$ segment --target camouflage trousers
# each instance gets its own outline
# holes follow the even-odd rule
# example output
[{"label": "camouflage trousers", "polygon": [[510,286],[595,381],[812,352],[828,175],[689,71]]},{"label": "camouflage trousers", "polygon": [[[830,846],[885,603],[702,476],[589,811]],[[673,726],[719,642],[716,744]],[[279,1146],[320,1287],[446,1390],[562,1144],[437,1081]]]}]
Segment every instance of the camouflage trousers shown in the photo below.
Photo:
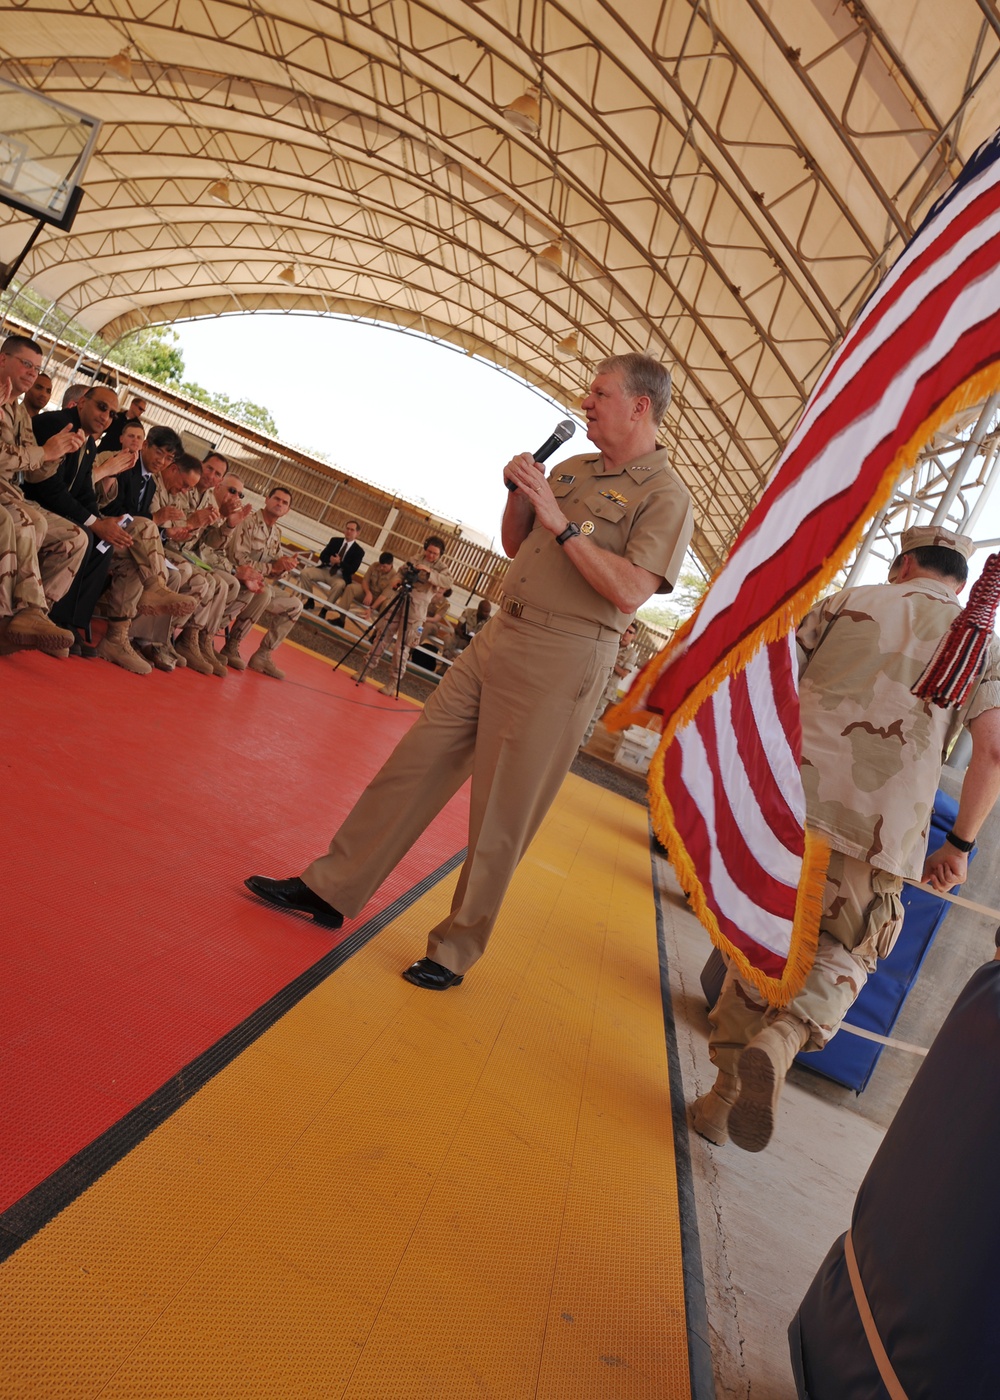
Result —
[{"label": "camouflage trousers", "polygon": [[200,610],[212,590],[208,575],[197,569],[181,557],[170,562],[177,566],[169,570],[158,529],[149,518],[137,517],[128,528],[133,542],[129,547],[115,547],[103,604],[104,613],[111,619],[130,619],[135,617],[144,588],[154,581],[170,589],[196,598]]},{"label": "camouflage trousers", "polygon": [[220,604],[220,585],[214,572],[203,569],[184,558],[183,554],[167,549],[165,553],[168,561],[175,566],[179,573],[170,572],[168,586],[185,596],[195,597],[198,605],[190,620],[195,627],[207,629],[214,622],[215,626],[210,635],[214,636],[221,620],[225,596]]},{"label": "camouflage trousers", "polygon": [[267,632],[260,644],[260,651],[276,649],[292,629],[303,609],[303,600],[268,584],[260,593],[254,594],[241,587],[236,599],[243,604],[231,626],[230,638],[238,646],[256,621],[267,627]]},{"label": "camouflage trousers", "polygon": [[[817,955],[803,988],[783,1010],[801,1020],[811,1034],[806,1050],[820,1050],[830,1041],[864,986],[878,959],[887,956],[896,940],[903,920],[900,877],[834,850],[828,870]],[[718,1069],[735,1074],[738,1057],[744,1046],[779,1014],[729,965],[718,1003],[710,1010],[709,1052]]]},{"label": "camouflage trousers", "polygon": [[[409,614],[404,637],[403,620],[404,602],[393,617],[377,629],[372,642],[372,646],[377,659],[391,639],[392,649],[389,669],[395,674],[401,669],[405,670],[413,647],[419,643],[432,595],[429,591],[411,594],[409,602]],[[401,593],[395,592],[393,597],[398,599]]]},{"label": "camouflage trousers", "polygon": [[15,532],[17,567],[13,585],[13,611],[35,606],[46,611],[68,592],[87,552],[88,538],[86,531],[69,520],[46,511],[9,489],[4,492],[3,508],[10,517]]}]

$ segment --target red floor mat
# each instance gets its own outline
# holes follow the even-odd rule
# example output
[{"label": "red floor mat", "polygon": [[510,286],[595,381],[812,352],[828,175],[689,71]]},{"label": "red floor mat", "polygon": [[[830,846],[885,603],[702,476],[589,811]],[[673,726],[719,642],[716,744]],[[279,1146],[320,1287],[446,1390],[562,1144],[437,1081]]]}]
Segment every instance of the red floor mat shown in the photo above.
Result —
[{"label": "red floor mat", "polygon": [[294,874],[325,848],[330,834],[418,712],[409,702],[391,700],[287,645],[278,658],[288,678],[282,683],[249,672],[220,679],[181,671],[138,678],[104,662],[56,661],[35,653],[0,659],[0,689],[6,738],[0,761],[8,830],[0,936],[0,1211],[6,1209],[365,921],[454,854],[466,843],[467,791],[456,797],[362,913],[337,935],[263,907],[242,889],[245,874]]}]

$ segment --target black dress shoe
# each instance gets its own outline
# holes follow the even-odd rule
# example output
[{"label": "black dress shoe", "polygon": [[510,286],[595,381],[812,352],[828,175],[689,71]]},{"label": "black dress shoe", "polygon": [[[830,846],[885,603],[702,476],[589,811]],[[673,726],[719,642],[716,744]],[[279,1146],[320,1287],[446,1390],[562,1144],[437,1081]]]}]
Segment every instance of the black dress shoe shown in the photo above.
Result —
[{"label": "black dress shoe", "polygon": [[275,879],[254,875],[244,881],[246,887],[268,903],[282,910],[311,914],[315,923],[334,930],[339,929],[343,923],[343,915],[319,897],[298,877]]},{"label": "black dress shoe", "polygon": [[463,974],[458,974],[430,959],[424,957],[402,972],[402,977],[414,985],[427,989],[442,990],[459,985],[463,980]]}]

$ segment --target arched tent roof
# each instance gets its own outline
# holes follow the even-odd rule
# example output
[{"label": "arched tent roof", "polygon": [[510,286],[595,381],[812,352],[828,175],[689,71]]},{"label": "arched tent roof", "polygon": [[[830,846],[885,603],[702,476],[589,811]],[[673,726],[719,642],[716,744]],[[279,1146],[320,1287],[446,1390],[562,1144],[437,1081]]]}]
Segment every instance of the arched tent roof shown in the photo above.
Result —
[{"label": "arched tent roof", "polygon": [[[827,354],[880,273],[977,144],[1000,123],[999,22],[993,0],[377,0],[239,0],[101,0],[84,8],[73,0],[0,1],[0,75],[95,115],[104,122],[73,231],[46,230],[21,270],[31,286],[109,340],[147,323],[250,310],[311,311],[372,317],[440,335],[511,370],[574,407],[597,360],[610,353],[647,349],[675,367],[675,396],[663,435],[696,500],[698,555],[712,567],[745,517]],[[10,260],[24,243],[31,221],[13,213],[0,229],[0,258]]]}]

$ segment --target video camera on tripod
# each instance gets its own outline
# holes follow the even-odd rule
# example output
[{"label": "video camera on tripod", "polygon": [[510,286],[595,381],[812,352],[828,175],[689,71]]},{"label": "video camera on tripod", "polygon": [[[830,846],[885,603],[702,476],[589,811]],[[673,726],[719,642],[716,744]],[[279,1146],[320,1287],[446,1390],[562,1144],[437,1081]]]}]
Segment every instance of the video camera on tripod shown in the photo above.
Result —
[{"label": "video camera on tripod", "polygon": [[416,583],[428,581],[425,576],[427,571],[421,569],[411,561],[406,561],[402,566],[400,572],[400,587],[407,592],[411,592]]}]

